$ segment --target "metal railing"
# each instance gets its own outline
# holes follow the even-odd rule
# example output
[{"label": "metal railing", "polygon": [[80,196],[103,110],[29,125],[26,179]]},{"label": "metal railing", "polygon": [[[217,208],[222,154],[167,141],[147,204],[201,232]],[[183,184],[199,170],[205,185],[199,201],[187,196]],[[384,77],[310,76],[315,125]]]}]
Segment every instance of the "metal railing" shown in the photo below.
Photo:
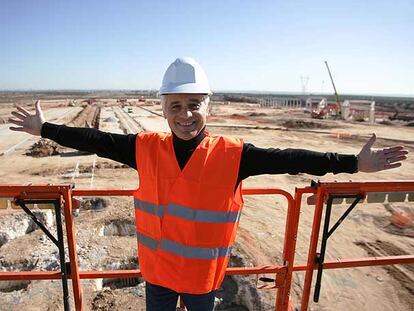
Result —
[{"label": "metal railing", "polygon": [[[370,181],[366,182],[313,182],[310,187],[296,188],[294,196],[284,190],[273,188],[252,188],[243,190],[243,195],[281,195],[287,199],[287,209],[283,250],[283,261],[278,265],[247,267],[228,267],[225,275],[249,275],[274,274],[274,279],[264,278],[268,284],[260,287],[260,289],[277,289],[276,294],[275,310],[290,311],[294,309],[290,295],[293,272],[306,271],[300,308],[302,311],[308,309],[313,274],[314,270],[318,270],[316,286],[314,292],[314,302],[318,301],[321,288],[322,273],[324,269],[332,269],[399,264],[414,264],[414,256],[408,255],[401,256],[349,259],[326,261],[324,257],[329,237],[356,206],[358,202],[365,199],[377,202],[387,198],[392,201],[414,201],[414,181]],[[13,202],[15,208],[22,208],[30,215],[29,205],[51,203],[50,208],[55,208],[57,218],[61,208],[64,214],[66,229],[66,240],[69,253],[69,260],[66,264],[63,243],[63,235],[58,233],[62,230],[62,222],[57,219],[58,238],[55,243],[59,248],[61,271],[44,271],[0,272],[0,281],[19,280],[43,280],[62,279],[63,297],[65,310],[69,310],[67,283],[68,278],[72,280],[74,305],[76,310],[83,310],[81,279],[114,278],[135,278],[141,276],[141,271],[134,270],[79,271],[78,264],[75,229],[73,219],[73,203],[76,197],[132,196],[135,190],[113,190],[109,189],[95,190],[76,190],[70,185],[0,185],[0,199]],[[295,257],[301,206],[303,195],[312,195],[315,203],[314,215],[307,260],[306,264],[295,264]],[[345,198],[352,204],[334,226],[329,230],[330,214],[333,205]],[[326,207],[324,226],[320,252],[317,252],[322,216],[325,203]],[[7,204],[0,204],[4,209]],[[53,241],[52,237],[42,229]]]}]

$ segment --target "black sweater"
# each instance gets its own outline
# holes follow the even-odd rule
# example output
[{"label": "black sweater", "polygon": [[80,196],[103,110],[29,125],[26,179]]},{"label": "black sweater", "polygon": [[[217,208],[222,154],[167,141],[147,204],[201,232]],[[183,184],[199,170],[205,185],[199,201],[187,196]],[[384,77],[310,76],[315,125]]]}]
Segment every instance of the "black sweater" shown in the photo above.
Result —
[{"label": "black sweater", "polygon": [[[244,143],[242,153],[238,176],[238,182],[250,176],[265,174],[281,174],[286,173],[293,174],[304,173],[320,176],[330,172],[335,173],[355,173],[357,169],[357,157],[353,155],[348,155],[333,153],[324,153],[300,149],[259,148],[249,143]],[[115,134],[87,128],[68,127],[64,125],[57,125],[45,122],[42,128],[41,136],[52,140],[63,146],[70,147],[79,150],[94,153],[101,157],[108,158],[127,165],[136,169],[136,134]],[[202,131],[198,136],[188,141],[182,140],[173,134],[173,142],[175,155],[181,169],[185,166],[191,155],[206,134]]]}]

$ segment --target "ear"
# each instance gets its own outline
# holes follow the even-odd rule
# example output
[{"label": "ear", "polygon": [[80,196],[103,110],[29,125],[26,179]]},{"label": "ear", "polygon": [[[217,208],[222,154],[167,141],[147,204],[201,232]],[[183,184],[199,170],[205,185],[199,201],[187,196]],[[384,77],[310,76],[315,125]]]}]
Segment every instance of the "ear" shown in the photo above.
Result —
[{"label": "ear", "polygon": [[167,95],[161,95],[160,102],[162,109],[163,113],[163,117],[166,119],[167,119],[166,112],[166,107],[165,109],[167,99],[166,96]]}]

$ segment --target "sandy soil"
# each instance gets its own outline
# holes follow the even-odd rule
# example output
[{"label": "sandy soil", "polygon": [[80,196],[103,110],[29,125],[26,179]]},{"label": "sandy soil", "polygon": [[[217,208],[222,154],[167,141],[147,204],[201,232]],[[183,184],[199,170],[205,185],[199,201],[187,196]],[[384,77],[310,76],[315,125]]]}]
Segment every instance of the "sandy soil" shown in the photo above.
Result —
[{"label": "sandy soil", "polygon": [[[346,123],[335,120],[314,120],[298,109],[284,109],[258,108],[248,105],[212,105],[208,129],[210,133],[242,137],[246,141],[261,147],[288,148],[302,148],[320,151],[332,151],[351,154],[357,153],[372,132],[378,135],[376,146],[383,147],[403,143],[412,154],[401,168],[373,174],[354,174],[326,175],[320,180],[414,180],[414,128],[401,125],[371,125],[364,123]],[[69,149],[63,151],[60,156],[33,158],[24,154],[35,139],[23,133],[11,133],[4,124],[0,125],[0,152],[10,150],[0,158],[0,184],[75,183],[77,188],[133,188],[137,186],[136,172],[132,169],[123,167],[112,161],[92,155],[80,155]],[[320,303],[310,303],[310,310],[391,310],[412,310],[414,303],[414,270],[412,266],[380,268],[382,267],[335,270],[324,271]],[[414,254],[414,228],[401,229],[390,224],[389,219],[393,211],[402,210],[414,213],[413,206],[406,203],[389,203],[385,204],[363,204],[354,210],[329,241],[326,259]],[[109,198],[108,207],[98,211],[82,209],[79,216],[75,218],[78,235],[78,250],[81,269],[112,269],[111,263],[117,262],[119,267],[124,268],[123,261],[130,262],[135,255],[135,237],[101,236],[97,233],[111,223],[133,221],[132,207],[128,198]],[[286,212],[286,202],[281,196],[246,196],[237,242],[237,260],[245,264],[255,265],[282,264],[281,259]],[[37,281],[18,291],[0,292],[0,310],[61,310],[60,282]],[[92,281],[83,281],[86,310],[108,310],[143,309],[144,294],[141,283],[135,291],[128,287],[112,290],[107,287],[100,291]],[[45,247],[44,251],[56,251],[46,243],[40,231],[36,231],[17,237],[0,247],[0,270],[12,270],[11,264],[28,267],[37,260],[37,266],[32,264],[34,271],[38,268],[45,254],[32,254],[33,247]],[[244,181],[244,187],[270,187],[281,188],[293,194],[295,187],[308,186],[315,177],[304,174],[294,175],[267,175],[252,177]],[[296,265],[306,262],[310,231],[314,209],[303,201],[300,222],[296,260]],[[166,129],[165,120],[135,105],[131,114],[124,113],[121,118],[134,119],[129,127],[136,122],[147,130]],[[244,307],[228,306],[225,310],[273,310],[275,290],[261,290],[250,303],[240,302]],[[69,123],[80,111],[82,107],[67,107],[67,102],[44,104],[49,120],[58,119],[58,123]],[[100,129],[123,133],[129,129],[121,125],[119,110],[104,106],[101,110]],[[292,296],[296,306],[300,303],[304,273],[294,273]],[[254,278],[236,279],[239,293],[243,288],[252,288]],[[4,219],[20,212],[8,209],[0,211],[0,223]],[[347,207],[342,205],[334,207],[332,218],[338,218]],[[8,105],[0,109],[0,117],[8,114],[11,109]],[[145,106],[151,110],[160,114],[160,106]],[[235,129],[234,124],[247,126]],[[25,140],[22,144],[12,147]]]}]

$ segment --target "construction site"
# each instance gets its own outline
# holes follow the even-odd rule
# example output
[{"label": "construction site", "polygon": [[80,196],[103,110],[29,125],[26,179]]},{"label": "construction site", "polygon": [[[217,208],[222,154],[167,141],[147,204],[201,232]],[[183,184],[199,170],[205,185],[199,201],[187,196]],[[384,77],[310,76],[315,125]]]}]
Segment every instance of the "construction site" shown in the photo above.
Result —
[{"label": "construction site", "polygon": [[[248,178],[243,182],[244,204],[235,245],[232,249],[227,276],[216,297],[216,310],[287,310],[347,310],[410,311],[414,305],[414,159],[411,155],[400,168],[373,173],[342,174],[317,177],[304,174],[263,175]],[[65,310],[62,289],[62,246],[65,254],[68,297],[66,304],[73,310],[145,310],[145,284],[139,273],[133,202],[130,191],[137,188],[137,172],[128,166],[100,157],[60,146],[53,142],[20,132],[11,133],[7,119],[17,103],[33,112],[33,100],[11,97],[0,105],[0,310]],[[412,120],[397,120],[393,111],[386,111],[366,100],[342,102],[339,107],[322,98],[293,101],[266,98],[256,103],[213,98],[207,119],[207,130],[212,134],[238,137],[259,147],[296,148],[356,155],[373,132],[377,134],[376,148],[401,145],[414,154],[414,129]],[[138,133],[144,131],[170,131],[157,97],[79,99],[74,95],[69,99],[53,99],[43,96],[42,105],[47,122],[79,127],[87,127],[120,134]],[[56,244],[20,206],[26,206],[52,236],[60,236],[61,250]],[[63,197],[61,221],[48,200]],[[326,243],[330,217],[330,227],[342,218]],[[334,109],[342,109],[342,119]],[[329,204],[329,214],[322,207]]]}]

